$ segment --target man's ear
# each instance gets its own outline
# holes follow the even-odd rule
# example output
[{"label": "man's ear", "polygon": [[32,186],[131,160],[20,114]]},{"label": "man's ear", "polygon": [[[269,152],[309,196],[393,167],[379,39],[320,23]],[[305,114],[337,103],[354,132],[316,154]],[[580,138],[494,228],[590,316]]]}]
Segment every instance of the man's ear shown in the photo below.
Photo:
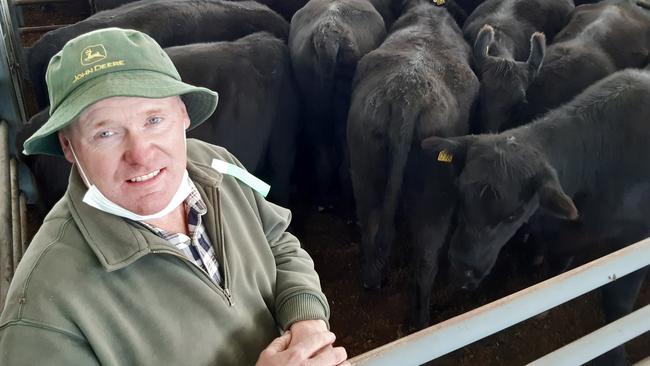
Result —
[{"label": "man's ear", "polygon": [[65,157],[67,161],[74,164],[75,162],[74,156],[72,154],[70,146],[70,142],[69,140],[65,135],[64,131],[60,130],[59,130],[57,134],[58,134],[58,138]]},{"label": "man's ear", "polygon": [[177,101],[179,108],[179,110],[182,117],[183,115],[184,121],[184,130],[188,129],[191,123],[191,121],[188,114],[185,102],[183,101],[182,97],[178,96],[177,97]]},{"label": "man's ear", "polygon": [[450,164],[460,170],[464,168],[467,152],[469,147],[476,137],[477,136],[471,135],[465,136],[446,138],[434,136],[426,138],[421,142],[421,146],[426,155],[430,156],[436,164]]},{"label": "man's ear", "polygon": [[562,219],[571,220],[576,220],[580,217],[578,211],[570,197],[566,195],[556,178],[555,179],[551,178],[542,184],[538,192],[539,197],[540,207],[554,216]]}]

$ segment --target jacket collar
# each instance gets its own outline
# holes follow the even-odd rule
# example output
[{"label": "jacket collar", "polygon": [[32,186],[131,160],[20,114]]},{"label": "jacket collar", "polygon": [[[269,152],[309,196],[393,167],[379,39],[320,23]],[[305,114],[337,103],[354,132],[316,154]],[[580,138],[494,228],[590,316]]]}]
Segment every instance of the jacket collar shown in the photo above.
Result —
[{"label": "jacket collar", "polygon": [[[111,214],[106,213],[88,205],[82,201],[87,189],[74,165],[73,164],[66,193],[69,210],[83,237],[97,257],[102,266],[108,271],[113,271],[124,267],[132,263],[141,257],[157,249],[176,250],[164,240],[137,223]],[[214,205],[212,194],[206,189],[211,187],[218,188],[222,180],[222,174],[214,170],[208,165],[188,161],[187,166],[188,174],[196,186],[210,212]]]}]

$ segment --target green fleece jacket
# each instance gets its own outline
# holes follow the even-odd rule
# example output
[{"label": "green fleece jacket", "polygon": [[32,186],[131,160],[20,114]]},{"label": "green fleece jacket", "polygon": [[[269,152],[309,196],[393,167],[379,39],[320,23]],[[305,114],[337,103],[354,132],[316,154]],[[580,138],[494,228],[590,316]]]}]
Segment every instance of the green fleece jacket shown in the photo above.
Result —
[{"label": "green fleece jacket", "polygon": [[209,165],[216,158],[241,166],[225,149],[188,139],[188,172],[208,207],[208,211],[203,220],[224,274],[224,287],[215,285],[205,273],[186,259],[180,251],[139,224],[97,210],[81,202],[86,189],[77,172],[73,169],[66,194],[49,213],[19,265],[10,287],[5,307],[0,317],[0,365],[220,365],[253,365],[264,348],[284,329],[299,320],[329,318],[329,309],[311,260],[294,236],[286,232],[291,212],[269,202],[234,177],[220,174]]}]

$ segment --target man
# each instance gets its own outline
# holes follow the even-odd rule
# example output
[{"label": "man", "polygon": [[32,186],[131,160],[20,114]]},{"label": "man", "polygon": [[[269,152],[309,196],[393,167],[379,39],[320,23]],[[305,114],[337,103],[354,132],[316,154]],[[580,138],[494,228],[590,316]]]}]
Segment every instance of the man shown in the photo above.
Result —
[{"label": "man", "polygon": [[300,247],[298,240],[286,231],[291,212],[265,201],[262,195],[269,188],[243,170],[237,160],[224,149],[195,140],[185,140],[184,130],[197,126],[212,114],[217,105],[217,93],[183,83],[165,52],[148,36],[137,31],[109,28],[88,33],[68,42],[50,61],[46,77],[50,99],[50,118],[24,145],[26,155],[39,153],[61,155],[74,164],[66,194],[48,214],[15,273],[0,320],[0,365],[241,365],[342,364],[347,357],[343,348],[332,346],[335,336],[326,328],[329,310],[310,257]]}]

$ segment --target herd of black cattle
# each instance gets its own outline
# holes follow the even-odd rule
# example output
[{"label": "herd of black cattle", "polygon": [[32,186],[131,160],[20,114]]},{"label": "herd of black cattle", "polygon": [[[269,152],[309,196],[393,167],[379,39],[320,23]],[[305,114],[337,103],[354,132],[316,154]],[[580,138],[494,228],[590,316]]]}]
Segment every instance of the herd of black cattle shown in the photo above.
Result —
[{"label": "herd of black cattle", "polygon": [[[571,0],[267,0],[258,2],[213,0],[95,1],[107,8],[78,23],[49,32],[25,52],[30,78],[42,109],[48,104],[44,76],[48,61],[69,39],[91,30],[111,26],[140,29],[164,46],[185,81],[219,91],[220,103],[214,116],[187,135],[227,147],[249,170],[271,182],[273,201],[288,205],[295,159],[320,205],[338,197],[355,205],[362,232],[362,280],[366,288],[379,288],[386,277],[398,217],[403,220],[413,242],[418,326],[428,325],[432,287],[443,246],[455,281],[468,290],[475,287],[490,272],[502,247],[519,230],[527,231],[545,256],[567,268],[575,255],[603,242],[611,252],[650,235],[650,166],[643,162],[650,151],[650,0],[575,1]],[[50,208],[65,191],[69,166],[63,159],[37,156],[21,158],[30,166],[45,205]],[[604,309],[608,322],[630,313],[645,275],[643,269],[604,287]],[[47,109],[34,116],[19,134],[18,146],[47,119]],[[597,360],[604,365],[626,364],[624,349],[620,346]]]}]

